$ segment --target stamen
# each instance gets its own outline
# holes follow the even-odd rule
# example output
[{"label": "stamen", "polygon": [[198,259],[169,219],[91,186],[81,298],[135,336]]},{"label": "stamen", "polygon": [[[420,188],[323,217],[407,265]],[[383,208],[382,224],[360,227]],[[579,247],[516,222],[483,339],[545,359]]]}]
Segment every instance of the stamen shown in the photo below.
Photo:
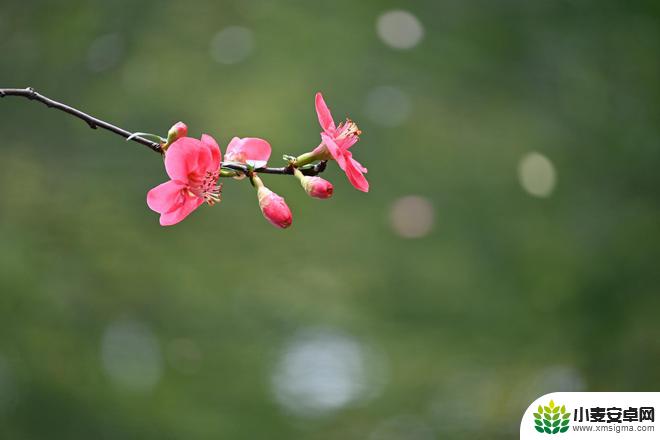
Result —
[{"label": "stamen", "polygon": [[188,188],[189,195],[203,198],[205,202],[212,206],[216,203],[220,203],[221,199],[222,184],[218,184],[218,182],[220,171],[213,172],[207,171],[207,172],[202,180],[196,182]]},{"label": "stamen", "polygon": [[360,136],[362,133],[355,122],[348,118],[342,123],[338,126],[338,130],[340,133],[338,137],[343,139],[354,136]]},{"label": "stamen", "polygon": [[201,187],[202,191],[202,195],[207,203],[211,206],[221,201],[221,196],[222,184],[217,184],[219,176],[219,171],[213,172],[208,171],[202,183]]}]

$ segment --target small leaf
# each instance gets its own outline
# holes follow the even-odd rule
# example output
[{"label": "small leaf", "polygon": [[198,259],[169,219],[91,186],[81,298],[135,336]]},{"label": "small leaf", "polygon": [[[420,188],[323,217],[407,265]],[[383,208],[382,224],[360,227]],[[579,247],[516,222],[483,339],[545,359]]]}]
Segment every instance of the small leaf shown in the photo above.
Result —
[{"label": "small leaf", "polygon": [[565,405],[562,405],[561,410],[562,415],[564,413],[566,413]]},{"label": "small leaf", "polygon": [[555,427],[559,426],[560,422],[560,420],[557,420],[551,424],[553,425],[551,426]]},{"label": "small leaf", "polygon": [[550,408],[554,408],[555,405],[553,400],[551,400],[549,404]]},{"label": "small leaf", "polygon": [[547,406],[544,407],[544,408],[546,412],[551,413],[552,413],[552,409]]},{"label": "small leaf", "polygon": [[551,426],[551,422],[549,420],[545,420],[543,421],[545,425],[546,426],[550,427]]},{"label": "small leaf", "polygon": [[553,410],[553,413],[558,413],[560,408],[559,407],[555,407]]},{"label": "small leaf", "polygon": [[546,433],[551,434],[551,430],[549,428],[545,427],[544,430]]},{"label": "small leaf", "polygon": [[570,421],[566,419],[567,420],[563,420],[561,423],[562,426],[566,426],[568,425]]},{"label": "small leaf", "polygon": [[535,427],[535,428],[538,432],[543,433],[544,431],[544,429],[540,427],[536,426]]},{"label": "small leaf", "polygon": [[570,413],[567,413],[563,415],[562,418],[564,419],[568,419],[570,417]]},{"label": "small leaf", "polygon": [[547,413],[546,413],[543,415],[544,419],[549,420],[551,420],[551,415]]},{"label": "small leaf", "polygon": [[555,414],[552,418],[552,420],[557,420],[559,418],[559,414]]},{"label": "small leaf", "polygon": [[534,420],[535,424],[539,426],[541,426],[544,424],[540,421],[542,420]]},{"label": "small leaf", "polygon": [[561,434],[562,433],[566,432],[569,428],[569,426],[564,426],[566,427],[562,427],[560,430]]},{"label": "small leaf", "polygon": [[543,408],[540,404],[538,407],[538,413],[542,414],[543,412]]},{"label": "small leaf", "polygon": [[536,419],[541,419],[541,415],[537,413],[535,413],[533,414]]},{"label": "small leaf", "polygon": [[553,429],[552,434],[555,434],[559,432],[560,428],[558,427],[557,427]]}]

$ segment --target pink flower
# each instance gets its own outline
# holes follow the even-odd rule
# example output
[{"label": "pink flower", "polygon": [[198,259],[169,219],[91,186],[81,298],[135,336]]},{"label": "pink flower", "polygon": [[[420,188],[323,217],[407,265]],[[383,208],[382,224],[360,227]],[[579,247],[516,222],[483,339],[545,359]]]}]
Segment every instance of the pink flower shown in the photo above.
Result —
[{"label": "pink flower", "polygon": [[352,154],[349,150],[359,139],[361,132],[356,124],[349,119],[336,126],[330,111],[325,102],[321,93],[317,93],[315,99],[316,110],[319,122],[324,131],[321,134],[322,142],[313,152],[314,155],[328,155],[336,161],[340,167],[346,174],[349,180],[354,187],[359,190],[365,192],[369,192],[369,183],[363,175],[368,170],[353,158]]},{"label": "pink flower", "polygon": [[271,145],[266,141],[259,138],[242,138],[234,137],[230,142],[227,148],[225,156],[225,160],[229,162],[249,163],[251,165],[258,168],[265,165],[269,158],[271,153]]},{"label": "pink flower", "polygon": [[283,229],[289,227],[292,223],[292,214],[284,199],[261,184],[258,189],[258,198],[260,208],[264,216],[269,222],[275,226]]},{"label": "pink flower", "polygon": [[176,140],[168,149],[165,158],[165,167],[170,180],[150,190],[147,196],[147,203],[150,209],[161,214],[159,223],[163,226],[173,225],[181,221],[202,204],[206,201],[210,206],[220,201],[220,193],[221,187],[218,182],[221,159],[221,154],[218,144],[210,135],[202,135],[201,140],[185,137]]}]

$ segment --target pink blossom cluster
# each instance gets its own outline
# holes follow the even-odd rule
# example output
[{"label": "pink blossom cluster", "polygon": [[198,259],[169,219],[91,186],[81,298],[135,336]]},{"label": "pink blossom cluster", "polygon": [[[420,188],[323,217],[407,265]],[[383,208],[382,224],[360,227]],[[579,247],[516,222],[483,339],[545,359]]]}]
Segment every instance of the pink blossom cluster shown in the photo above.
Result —
[{"label": "pink blossom cluster", "polygon": [[[218,182],[223,176],[241,179],[247,176],[256,189],[259,206],[265,218],[276,227],[287,228],[292,224],[292,214],[284,199],[266,187],[259,175],[259,169],[265,167],[271,155],[271,146],[265,139],[252,137],[240,138],[234,137],[227,146],[223,163],[220,147],[213,137],[204,133],[199,140],[187,136],[187,126],[179,121],[169,130],[167,139],[162,145],[165,157],[165,169],[170,179],[150,190],[147,195],[147,206],[160,215],[160,225],[167,226],[178,223],[203,204],[213,205],[221,201],[222,184]],[[287,165],[300,182],[305,192],[313,198],[326,199],[332,196],[334,189],[332,184],[321,177],[305,175],[300,168],[318,161],[334,160],[345,173],[350,183],[358,190],[368,193],[369,185],[364,175],[368,170],[353,158],[350,149],[359,139],[361,132],[351,119],[336,125],[321,93],[317,93],[315,101],[316,112],[322,129],[320,144],[311,151],[290,160]],[[238,168],[231,164],[244,166]]]}]

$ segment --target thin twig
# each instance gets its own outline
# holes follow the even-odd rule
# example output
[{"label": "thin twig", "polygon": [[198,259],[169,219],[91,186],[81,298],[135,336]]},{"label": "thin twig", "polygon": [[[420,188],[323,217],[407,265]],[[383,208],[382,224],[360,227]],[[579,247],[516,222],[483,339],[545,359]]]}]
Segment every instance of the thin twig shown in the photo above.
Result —
[{"label": "thin twig", "polygon": [[[40,102],[50,108],[54,108],[69,114],[84,121],[93,129],[101,128],[143,145],[158,153],[163,154],[163,150],[160,144],[139,136],[133,136],[132,132],[126,130],[92,116],[77,109],[47,97],[35,91],[32,87],[22,89],[18,88],[0,88],[0,99],[9,96],[17,96]],[[292,175],[294,169],[290,166],[277,168],[263,167],[254,169],[255,172],[267,174]],[[322,161],[310,167],[304,167],[300,170],[306,175],[317,175],[324,171],[326,167],[326,161]],[[248,166],[232,163],[222,164],[222,167],[239,171],[247,174],[249,170]]]},{"label": "thin twig", "polygon": [[[11,96],[17,96],[40,102],[48,107],[57,109],[65,112],[84,121],[93,129],[102,128],[126,138],[130,137],[132,133],[126,130],[101,120],[72,107],[49,98],[37,92],[33,88],[29,87],[24,89],[0,89],[0,97]],[[148,147],[154,151],[162,154],[162,149],[159,143],[137,136],[131,138],[131,140]]]}]

